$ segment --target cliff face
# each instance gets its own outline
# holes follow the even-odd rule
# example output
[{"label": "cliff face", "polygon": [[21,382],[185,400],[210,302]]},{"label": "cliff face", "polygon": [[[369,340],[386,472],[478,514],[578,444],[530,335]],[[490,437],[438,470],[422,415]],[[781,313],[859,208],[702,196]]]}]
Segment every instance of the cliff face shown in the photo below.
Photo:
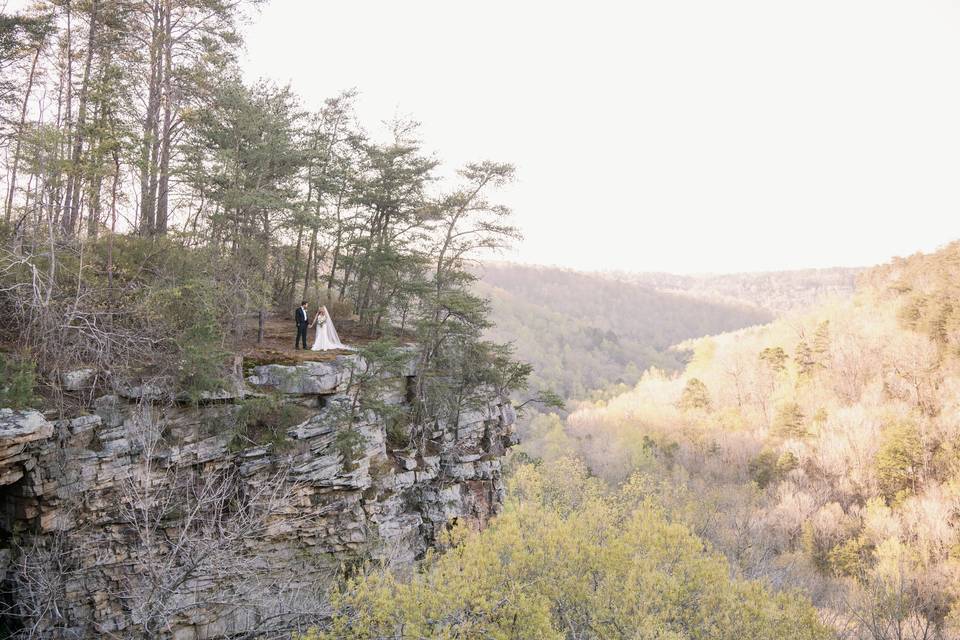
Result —
[{"label": "cliff face", "polygon": [[[323,615],[326,596],[338,575],[360,570],[368,559],[405,567],[424,552],[453,520],[481,528],[502,503],[501,457],[514,441],[512,407],[498,397],[446,424],[431,425],[416,447],[409,443],[409,427],[386,420],[370,410],[344,423],[345,408],[355,400],[344,393],[356,355],[330,362],[255,367],[242,390],[212,398],[200,405],[158,405],[148,385],[97,399],[95,413],[52,423],[36,412],[0,411],[0,502],[8,627],[35,628],[37,637],[80,638],[101,636],[197,638],[250,637],[308,625]],[[298,416],[294,425],[263,439],[230,429],[250,396],[269,390],[281,413]],[[416,372],[409,371],[387,382],[377,400],[387,406],[404,406]]]}]

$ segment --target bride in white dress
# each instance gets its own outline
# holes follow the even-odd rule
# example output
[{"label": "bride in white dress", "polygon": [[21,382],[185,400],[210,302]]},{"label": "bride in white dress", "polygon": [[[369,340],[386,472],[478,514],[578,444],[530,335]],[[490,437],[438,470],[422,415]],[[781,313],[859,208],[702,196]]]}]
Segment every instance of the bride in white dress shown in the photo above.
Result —
[{"label": "bride in white dress", "polygon": [[321,351],[343,349],[350,349],[341,342],[333,322],[325,306],[321,306],[317,313],[311,326],[316,326],[317,328],[315,340],[311,348],[314,351]]}]

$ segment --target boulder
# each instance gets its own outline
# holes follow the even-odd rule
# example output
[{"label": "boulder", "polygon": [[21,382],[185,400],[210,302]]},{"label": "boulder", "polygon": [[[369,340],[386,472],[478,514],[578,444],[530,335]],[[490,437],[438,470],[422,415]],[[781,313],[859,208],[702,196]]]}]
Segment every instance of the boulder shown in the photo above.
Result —
[{"label": "boulder", "polygon": [[263,387],[277,390],[282,393],[297,395],[320,394],[332,394],[337,392],[340,387],[349,377],[349,371],[345,361],[355,356],[341,356],[330,362],[310,362],[292,366],[272,364],[258,366],[253,369],[253,374],[247,378],[247,382],[255,387]]},{"label": "boulder", "polygon": [[96,377],[96,370],[89,368],[83,368],[67,372],[62,375],[62,385],[65,390],[74,392],[83,390],[91,387]]}]

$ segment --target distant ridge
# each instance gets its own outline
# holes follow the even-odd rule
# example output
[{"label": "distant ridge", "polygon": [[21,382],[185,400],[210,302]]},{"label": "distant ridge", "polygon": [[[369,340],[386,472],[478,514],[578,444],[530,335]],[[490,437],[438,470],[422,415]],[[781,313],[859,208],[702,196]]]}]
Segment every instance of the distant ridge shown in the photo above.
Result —
[{"label": "distant ridge", "polygon": [[788,312],[809,307],[826,298],[833,297],[847,297],[853,294],[858,276],[867,269],[835,267],[829,268],[747,273],[682,275],[651,272],[632,273],[624,272],[606,272],[604,276],[620,281],[647,285],[661,291],[671,291],[709,300],[752,305],[768,310],[778,315]]},{"label": "distant ridge", "polygon": [[485,267],[498,269],[515,268],[574,274],[645,286],[661,292],[679,294],[716,303],[754,307],[777,315],[811,307],[816,303],[830,297],[847,297],[853,294],[859,276],[869,268],[834,267],[776,271],[729,273],[679,274],[664,272],[596,271],[581,271],[557,266],[531,265],[508,262],[492,261],[484,263]]},{"label": "distant ridge", "polygon": [[485,263],[477,269],[477,291],[491,300],[496,325],[487,333],[491,339],[515,343],[517,357],[535,366],[531,381],[534,387],[553,389],[568,398],[582,398],[592,391],[618,384],[634,385],[648,367],[676,371],[683,367],[685,354],[669,347],[692,338],[727,332],[769,322],[775,315],[755,305],[714,300],[687,294],[659,290],[649,284],[619,280],[605,274],[583,273],[561,268],[501,263]]}]

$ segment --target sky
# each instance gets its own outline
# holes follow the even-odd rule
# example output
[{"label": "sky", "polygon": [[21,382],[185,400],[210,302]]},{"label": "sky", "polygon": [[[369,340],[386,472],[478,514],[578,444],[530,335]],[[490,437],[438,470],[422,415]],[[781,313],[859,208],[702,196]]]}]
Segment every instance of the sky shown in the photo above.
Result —
[{"label": "sky", "polygon": [[292,85],[309,108],[347,88],[359,89],[358,116],[373,134],[392,116],[411,116],[422,123],[421,138],[451,172],[466,162],[483,159],[513,162],[519,179],[499,194],[499,201],[512,207],[525,238],[503,259],[592,270],[731,272],[874,264],[960,239],[960,2],[916,0],[659,0],[570,2],[522,0],[371,1],[269,0],[249,21],[242,64],[249,79],[266,78]]}]

